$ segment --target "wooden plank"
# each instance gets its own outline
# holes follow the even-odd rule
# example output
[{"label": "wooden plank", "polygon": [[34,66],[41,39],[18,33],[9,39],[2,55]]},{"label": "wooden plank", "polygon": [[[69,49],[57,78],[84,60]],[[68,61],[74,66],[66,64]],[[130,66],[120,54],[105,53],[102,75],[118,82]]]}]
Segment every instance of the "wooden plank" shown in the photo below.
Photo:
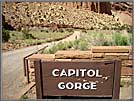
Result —
[{"label": "wooden plank", "polygon": [[26,70],[27,78],[28,83],[30,83],[29,76],[29,70],[28,63],[28,59],[25,59],[25,64],[26,68],[25,66]]},{"label": "wooden plank", "polygon": [[26,64],[26,58],[23,58],[24,70],[24,76],[27,76],[27,65],[29,64]]},{"label": "wooden plank", "polygon": [[121,61],[117,60],[115,60],[115,66],[114,75],[114,79],[113,92],[113,97],[111,98],[115,99],[119,99],[120,89],[120,81],[121,67]]},{"label": "wooden plank", "polygon": [[28,57],[29,60],[33,60],[33,61],[37,59],[45,59],[54,60],[55,56],[54,54],[34,54]]},{"label": "wooden plank", "polygon": [[36,60],[34,61],[35,69],[35,75],[36,89],[36,95],[38,99],[42,99],[43,98],[43,94],[42,96],[43,92],[42,89],[43,91],[42,87],[42,83],[41,70],[41,60]]},{"label": "wooden plank", "polygon": [[[112,61],[94,61],[96,62],[90,61],[86,62],[82,61],[72,61],[46,61],[42,62],[42,67],[43,91],[43,96],[49,96],[47,95],[58,96],[78,96],[101,97],[108,97],[112,96],[113,77],[114,73],[114,62]],[[99,69],[101,74],[104,76],[101,78],[94,78],[96,77],[90,78],[86,76],[82,77],[53,77],[52,74],[51,75],[53,69],[55,69],[56,68],[62,70],[62,69],[66,69],[66,70],[71,68],[72,69],[80,69],[84,68],[89,69]],[[57,83],[61,81],[68,82],[80,82],[82,83],[87,80],[89,82],[95,81],[99,83],[97,83],[98,89],[94,91],[88,90],[61,90],[57,89]],[[108,78],[107,80],[104,78]]]},{"label": "wooden plank", "polygon": [[95,53],[129,53],[130,47],[128,46],[95,46],[92,48],[92,52]]}]

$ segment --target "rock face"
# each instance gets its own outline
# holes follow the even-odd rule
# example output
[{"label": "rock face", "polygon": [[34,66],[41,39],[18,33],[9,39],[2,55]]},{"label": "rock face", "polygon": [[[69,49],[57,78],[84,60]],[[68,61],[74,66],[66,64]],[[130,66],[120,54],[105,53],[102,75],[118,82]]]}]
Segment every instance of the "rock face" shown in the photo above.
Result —
[{"label": "rock face", "polygon": [[[94,11],[98,13],[102,13],[111,14],[109,15],[113,14],[111,12],[111,6],[110,2],[58,2],[54,4],[61,4],[68,7],[73,7],[79,9],[88,9],[90,11]],[[51,3],[49,4],[51,4],[55,3],[53,2]]]},{"label": "rock face", "polygon": [[100,2],[94,3],[92,2],[91,6],[91,10],[96,12],[99,13],[103,13],[107,14],[112,15],[111,10],[111,6],[110,2]]},{"label": "rock face", "polygon": [[120,10],[121,11],[126,11],[130,14],[132,15],[132,2],[111,2],[111,6],[112,10],[116,11]]},{"label": "rock face", "polygon": [[89,59],[93,56],[92,55],[90,51],[59,51],[55,54],[55,58],[58,59]]},{"label": "rock face", "polygon": [[4,18],[5,16],[5,22],[9,25],[15,29],[21,30],[23,28],[28,27],[55,27],[57,28],[62,27],[66,28],[67,27],[85,29],[115,29],[120,27],[120,23],[112,16],[109,15],[113,14],[111,12],[111,6],[110,2],[7,2],[9,3],[4,2],[2,6],[3,8],[3,12],[2,14]]},{"label": "rock face", "polygon": [[116,16],[115,17],[119,18],[120,22],[124,24],[126,24],[132,26],[132,3],[130,2],[112,2],[111,5],[112,10],[112,14]]}]

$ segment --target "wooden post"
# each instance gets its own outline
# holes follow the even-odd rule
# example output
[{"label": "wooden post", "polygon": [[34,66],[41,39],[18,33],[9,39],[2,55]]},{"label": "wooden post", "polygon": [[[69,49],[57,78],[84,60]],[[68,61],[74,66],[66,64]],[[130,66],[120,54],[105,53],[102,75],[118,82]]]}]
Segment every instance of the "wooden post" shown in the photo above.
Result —
[{"label": "wooden post", "polygon": [[115,60],[115,64],[114,77],[113,91],[113,95],[112,99],[119,99],[120,87],[120,81],[121,67],[121,61],[117,60]]},{"label": "wooden post", "polygon": [[23,58],[24,70],[24,76],[27,76],[26,70],[27,72],[26,67],[26,58]]},{"label": "wooden post", "polygon": [[27,80],[29,84],[30,83],[29,76],[29,70],[28,63],[28,59],[26,58],[25,57],[24,62],[25,68],[24,66],[25,70],[25,75],[27,76]]},{"label": "wooden post", "polygon": [[43,92],[42,89],[43,91],[42,87],[41,83],[42,84],[41,70],[41,60],[36,60],[34,61],[35,69],[35,75],[36,89],[36,93],[37,99],[42,99],[43,98],[43,94],[42,96]]}]

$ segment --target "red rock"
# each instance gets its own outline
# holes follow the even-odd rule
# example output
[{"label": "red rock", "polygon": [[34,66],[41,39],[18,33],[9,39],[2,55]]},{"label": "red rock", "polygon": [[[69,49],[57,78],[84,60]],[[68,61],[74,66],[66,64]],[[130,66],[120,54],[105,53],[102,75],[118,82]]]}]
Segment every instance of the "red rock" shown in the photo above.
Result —
[{"label": "red rock", "polygon": [[93,56],[92,55],[90,51],[57,51],[55,54],[55,58],[58,59],[89,59]]}]

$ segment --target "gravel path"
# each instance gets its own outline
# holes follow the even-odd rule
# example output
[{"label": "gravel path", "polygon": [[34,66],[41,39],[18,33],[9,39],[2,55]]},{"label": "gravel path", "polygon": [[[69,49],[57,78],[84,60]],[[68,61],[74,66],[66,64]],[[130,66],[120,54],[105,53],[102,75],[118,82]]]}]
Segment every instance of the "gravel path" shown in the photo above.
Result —
[{"label": "gravel path", "polygon": [[6,52],[2,54],[2,94],[3,92],[2,97],[4,99],[18,99],[22,89],[25,89],[23,88],[27,85],[26,82],[26,78],[24,76],[23,62],[23,58],[28,55],[46,46],[50,46],[54,44],[54,43],[58,43],[62,41],[62,42],[66,41],[70,41],[74,40],[80,36],[80,32],[79,31],[75,31],[72,35],[62,40],[55,42],[48,43],[40,45],[33,46],[25,48],[20,49],[13,51]]}]

